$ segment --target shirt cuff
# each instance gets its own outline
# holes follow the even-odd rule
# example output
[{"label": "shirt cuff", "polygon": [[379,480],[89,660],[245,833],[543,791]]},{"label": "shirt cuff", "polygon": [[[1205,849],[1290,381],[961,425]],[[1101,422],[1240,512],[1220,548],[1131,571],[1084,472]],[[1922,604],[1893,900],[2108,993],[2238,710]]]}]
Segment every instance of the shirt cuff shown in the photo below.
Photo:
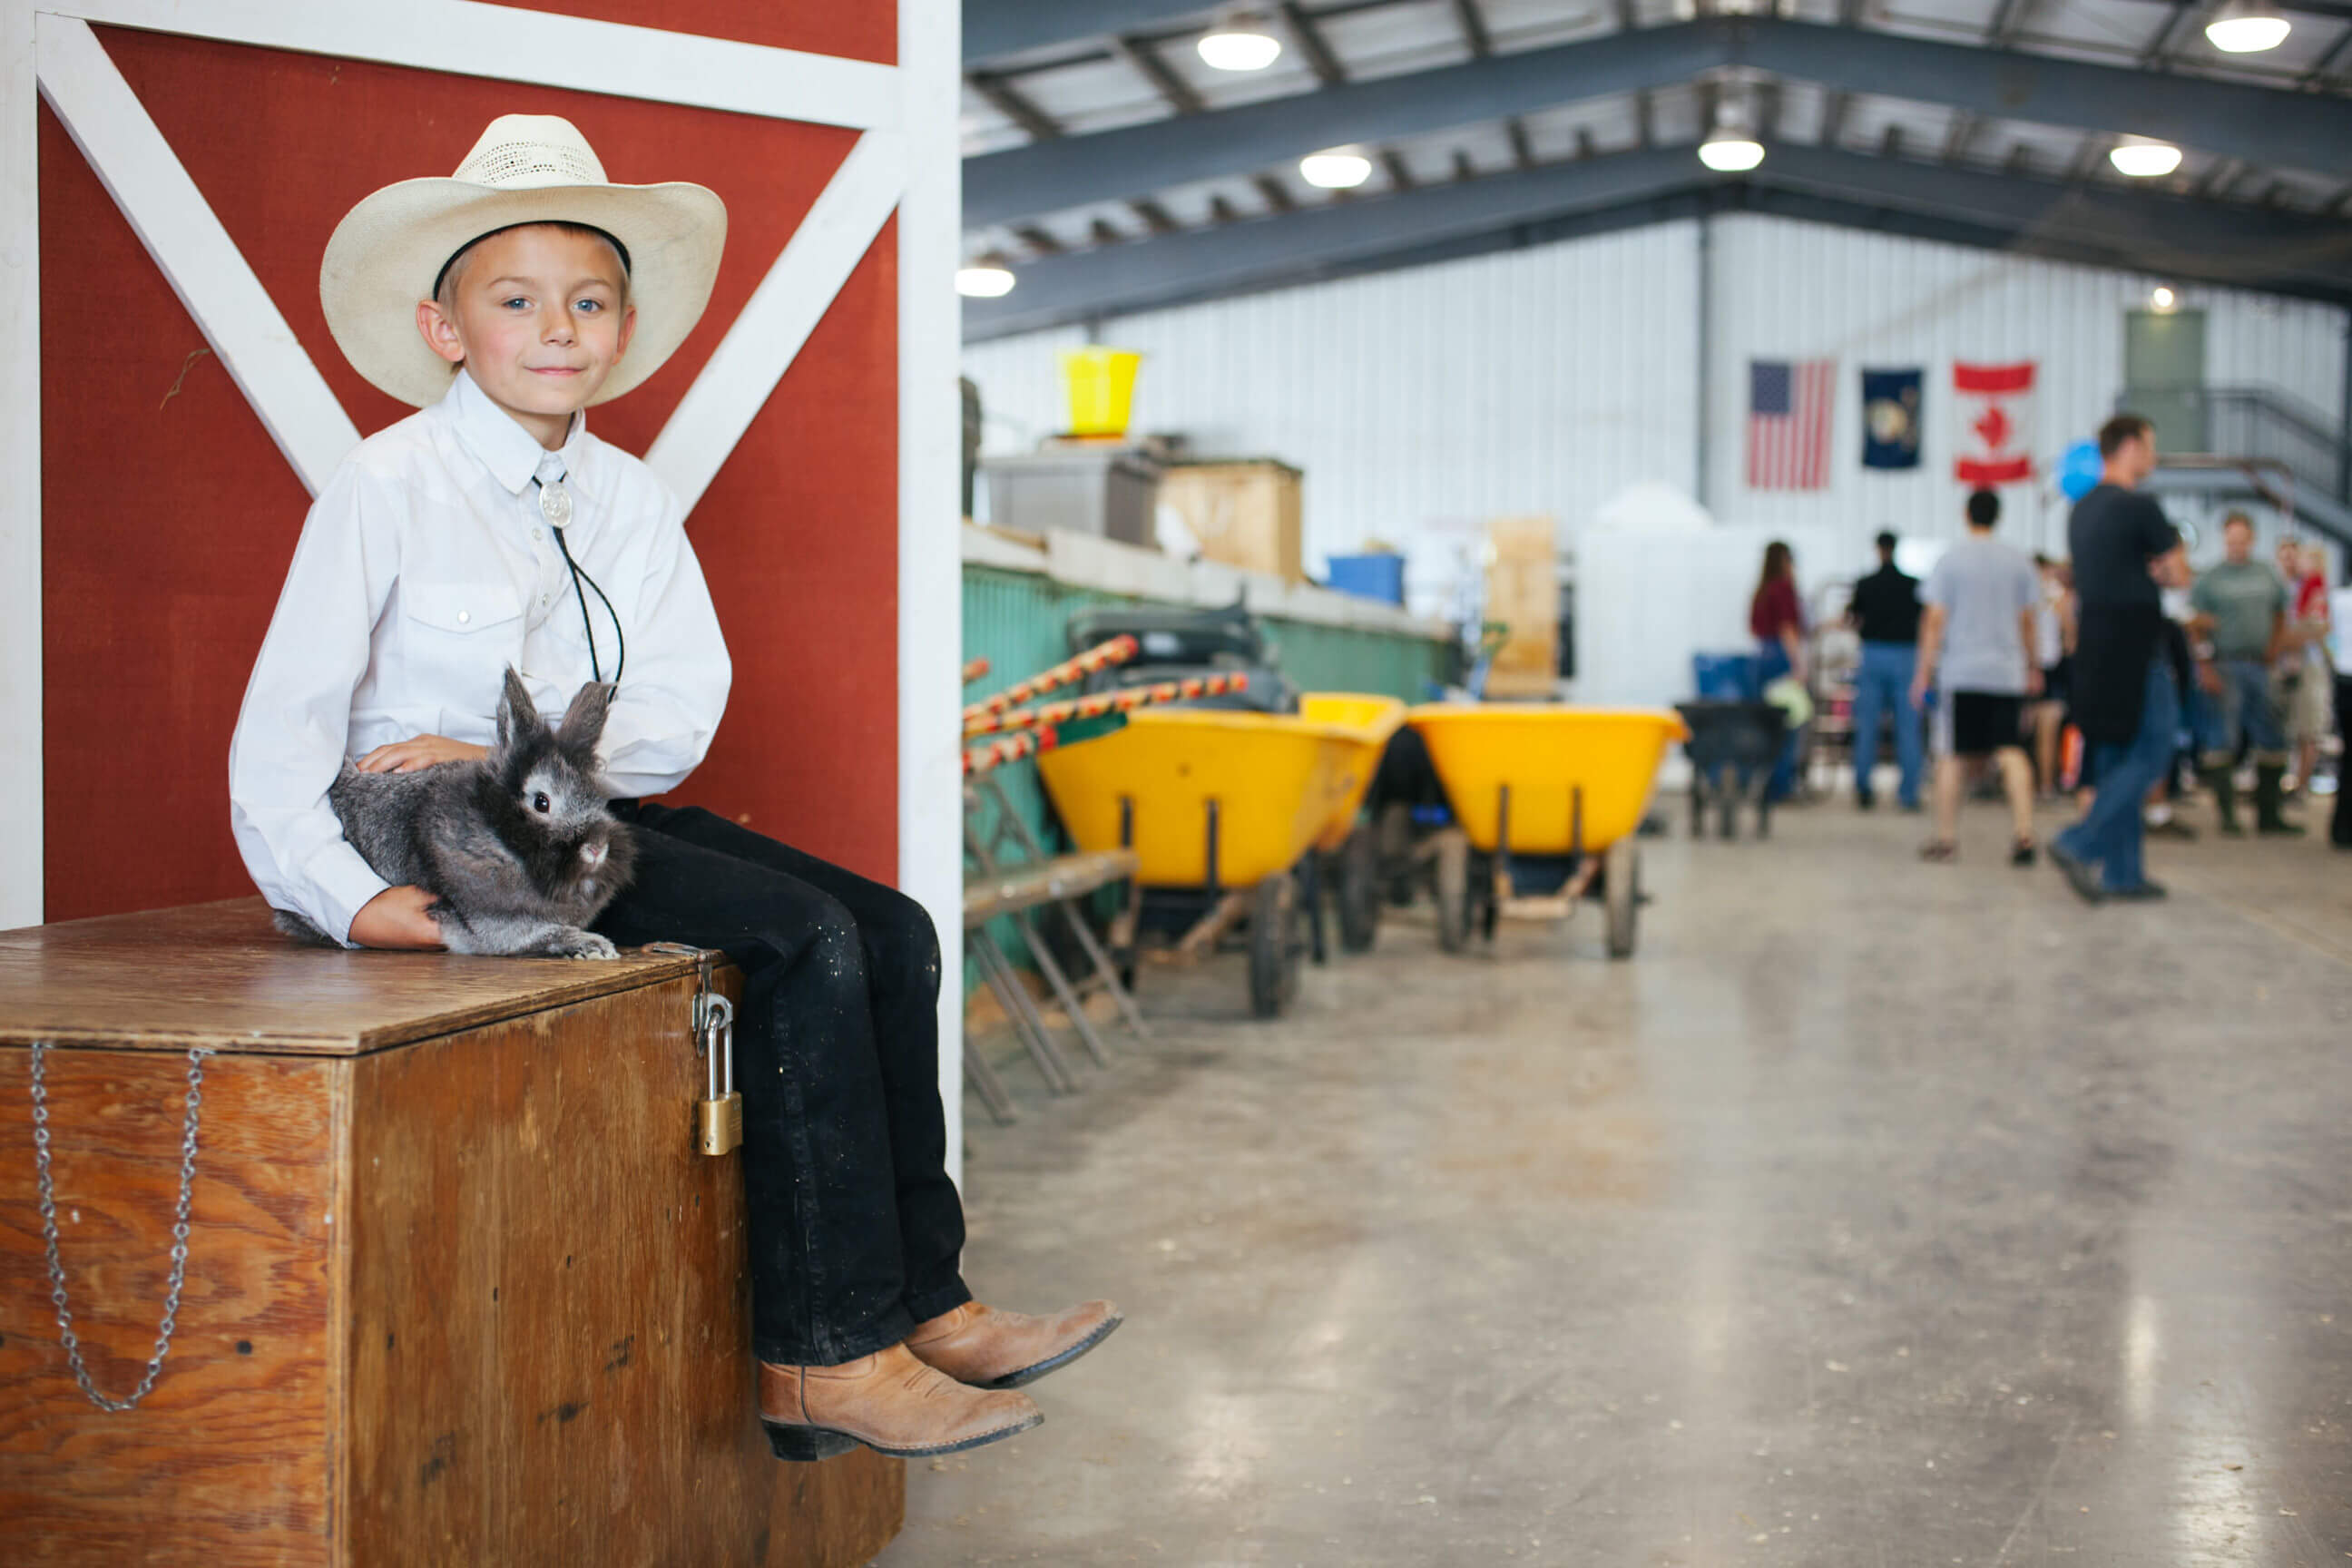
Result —
[{"label": "shirt cuff", "polygon": [[340,840],[321,851],[308,868],[310,881],[320,903],[316,914],[325,917],[320,928],[347,948],[355,946],[350,936],[351,924],[361,908],[391,887],[348,843]]}]

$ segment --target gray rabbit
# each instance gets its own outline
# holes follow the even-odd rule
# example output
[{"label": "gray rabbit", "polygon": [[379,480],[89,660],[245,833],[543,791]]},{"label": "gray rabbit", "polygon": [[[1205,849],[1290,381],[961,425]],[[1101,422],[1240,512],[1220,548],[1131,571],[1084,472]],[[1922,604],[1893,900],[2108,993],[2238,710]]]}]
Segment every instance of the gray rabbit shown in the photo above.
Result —
[{"label": "gray rabbit", "polygon": [[[401,773],[362,773],[347,761],[328,795],[348,840],[373,869],[394,885],[418,885],[439,900],[430,910],[450,951],[460,953],[615,959],[619,952],[608,939],[584,929],[628,882],[635,854],[629,828],[611,816],[595,752],[615,687],[607,682],[583,685],[556,730],[542,721],[519,676],[509,668],[497,718],[497,744],[486,758]],[[331,944],[331,940],[299,913],[276,910],[278,929],[300,941]]]}]

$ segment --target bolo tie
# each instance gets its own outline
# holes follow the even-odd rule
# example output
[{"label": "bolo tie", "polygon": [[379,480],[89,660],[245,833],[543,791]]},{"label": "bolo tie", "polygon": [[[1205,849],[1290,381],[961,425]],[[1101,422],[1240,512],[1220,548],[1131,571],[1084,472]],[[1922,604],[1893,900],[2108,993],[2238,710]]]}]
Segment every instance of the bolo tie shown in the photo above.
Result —
[{"label": "bolo tie", "polygon": [[625,663],[625,636],[616,613],[601,586],[579,565],[570,551],[565,531],[573,515],[573,500],[565,482],[566,475],[559,464],[555,475],[544,481],[536,474],[532,479],[541,516],[555,536],[572,580],[580,607],[591,658],[593,678],[601,683],[604,679],[592,618],[586,601],[586,591],[594,591],[613,623],[618,647],[613,683],[617,687]]}]

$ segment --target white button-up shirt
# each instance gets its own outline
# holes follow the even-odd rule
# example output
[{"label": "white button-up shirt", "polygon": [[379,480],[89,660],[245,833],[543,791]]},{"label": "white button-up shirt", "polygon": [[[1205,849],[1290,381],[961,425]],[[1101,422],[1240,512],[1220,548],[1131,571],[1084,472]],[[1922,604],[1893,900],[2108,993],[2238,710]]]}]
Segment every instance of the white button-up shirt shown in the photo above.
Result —
[{"label": "white button-up shirt", "polygon": [[[326,795],[344,760],[425,732],[490,746],[505,668],[516,667],[550,722],[593,674],[581,604],[532,483],[546,459],[558,459],[574,506],[565,539],[581,568],[605,592],[627,637],[626,670],[604,732],[602,753],[610,784],[623,797],[661,793],[678,785],[705,757],[730,689],[731,664],[676,498],[644,463],[590,435],[578,416],[561,452],[551,454],[461,373],[444,399],[362,443],[341,465],[310,510],[243,702],[229,757],[233,829],[243,858],[264,896],[347,943],[353,915],[388,886],[346,842]],[[609,680],[619,647],[611,616],[593,591],[586,595],[598,660]]]}]

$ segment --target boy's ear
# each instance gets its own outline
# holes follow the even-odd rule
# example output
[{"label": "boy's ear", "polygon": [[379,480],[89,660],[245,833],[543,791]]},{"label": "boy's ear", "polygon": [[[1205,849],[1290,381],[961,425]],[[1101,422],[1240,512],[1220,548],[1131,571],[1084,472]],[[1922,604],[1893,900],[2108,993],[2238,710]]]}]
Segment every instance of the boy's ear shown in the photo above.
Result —
[{"label": "boy's ear", "polygon": [[462,363],[465,358],[465,352],[455,323],[436,300],[419,300],[416,309],[416,325],[425,343],[436,354],[453,365]]},{"label": "boy's ear", "polygon": [[622,325],[618,336],[614,358],[616,363],[625,356],[629,344],[633,338],[637,318],[636,306],[633,303],[625,308]]}]

